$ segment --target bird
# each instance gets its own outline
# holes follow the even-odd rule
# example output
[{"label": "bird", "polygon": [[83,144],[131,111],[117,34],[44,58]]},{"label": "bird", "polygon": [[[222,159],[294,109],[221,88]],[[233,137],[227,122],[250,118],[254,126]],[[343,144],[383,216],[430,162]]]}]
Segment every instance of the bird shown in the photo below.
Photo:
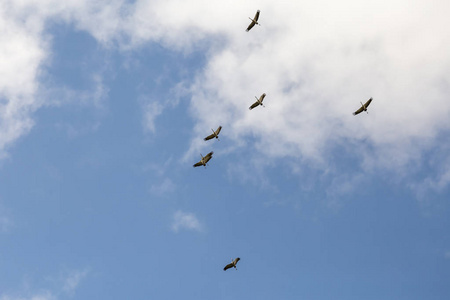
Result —
[{"label": "bird", "polygon": [[230,268],[235,267],[233,268],[237,269],[236,266],[237,262],[241,259],[238,257],[237,258],[233,260],[232,258],[231,261],[233,261],[229,264],[228,264],[224,267],[224,271],[225,271]]},{"label": "bird", "polygon": [[360,104],[361,102],[361,107],[356,111],[352,114],[355,115],[356,115],[362,112],[363,111],[365,111],[367,114],[367,108],[370,104],[373,99],[372,97],[364,104],[363,105],[361,101]]},{"label": "bird", "polygon": [[247,32],[253,28],[255,24],[259,25],[261,25],[257,22],[259,17],[260,11],[261,10],[257,10],[257,11],[254,18],[253,19],[249,17],[250,20],[252,21],[246,30]]},{"label": "bird", "polygon": [[205,141],[209,140],[215,137],[216,139],[220,140],[218,136],[222,128],[222,126],[219,126],[215,132],[213,129],[211,129],[213,133],[204,138]]},{"label": "bird", "polygon": [[204,166],[206,169],[206,166],[208,162],[212,157],[213,153],[213,151],[211,151],[211,152],[207,154],[207,155],[203,157],[201,153],[200,156],[202,157],[200,161],[193,165],[193,167],[195,167]]},{"label": "bird", "polygon": [[264,107],[263,103],[262,103],[266,95],[264,92],[260,97],[259,100],[256,96],[254,97],[258,100],[256,102],[252,104],[249,108],[249,110],[251,110],[256,107],[260,105]]}]

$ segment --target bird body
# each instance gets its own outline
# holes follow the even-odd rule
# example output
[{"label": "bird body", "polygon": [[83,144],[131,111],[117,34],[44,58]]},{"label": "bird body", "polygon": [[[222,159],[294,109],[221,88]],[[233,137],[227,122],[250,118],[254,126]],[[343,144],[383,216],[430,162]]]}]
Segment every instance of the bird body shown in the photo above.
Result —
[{"label": "bird body", "polygon": [[204,157],[200,154],[202,158],[201,159],[200,161],[193,165],[193,167],[205,166],[205,168],[208,162],[212,157],[213,153],[213,151],[212,151],[205,156]]},{"label": "bird body", "polygon": [[256,107],[260,105],[264,107],[263,103],[262,103],[266,95],[264,92],[260,97],[259,100],[255,95],[255,97],[257,101],[250,106],[249,109],[250,110],[251,110]]},{"label": "bird body", "polygon": [[260,25],[258,22],[260,11],[261,10],[257,10],[257,11],[254,18],[253,19],[249,17],[249,18],[252,22],[250,24],[247,28],[246,30],[247,32],[254,27],[255,24]]},{"label": "bird body", "polygon": [[356,115],[364,111],[367,113],[367,108],[370,104],[373,99],[372,97],[364,104],[363,105],[361,101],[361,108],[360,108],[356,111],[352,114],[355,115]]},{"label": "bird body", "polygon": [[237,269],[236,266],[237,262],[241,259],[238,257],[237,258],[233,260],[232,258],[232,262],[229,264],[228,264],[224,267],[224,271],[225,271],[230,268],[231,268],[235,267],[233,268]]},{"label": "bird body", "polygon": [[219,126],[215,132],[213,129],[211,129],[213,133],[204,138],[205,141],[209,140],[213,138],[215,138],[219,140],[218,136],[222,128],[222,126]]}]

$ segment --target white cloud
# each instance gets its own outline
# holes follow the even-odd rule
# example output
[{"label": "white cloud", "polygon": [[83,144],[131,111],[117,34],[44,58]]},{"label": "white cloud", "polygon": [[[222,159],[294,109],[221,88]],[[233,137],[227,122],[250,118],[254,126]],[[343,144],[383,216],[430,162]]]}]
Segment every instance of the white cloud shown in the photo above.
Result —
[{"label": "white cloud", "polygon": [[0,300],[55,300],[59,299],[64,298],[64,294],[72,297],[74,294],[80,283],[90,272],[88,268],[83,269],[85,270],[75,270],[70,272],[65,277],[56,279],[51,277],[47,278],[48,281],[55,284],[54,288],[47,289],[43,289],[35,290],[31,289],[27,284],[21,292],[5,294],[6,293],[0,294]]},{"label": "white cloud", "polygon": [[80,283],[88,274],[90,270],[86,269],[85,270],[79,271],[79,270],[72,272],[65,278],[64,283],[62,290],[67,293],[71,295],[73,294]]},{"label": "white cloud", "polygon": [[179,230],[183,229],[188,230],[199,231],[199,232],[203,231],[203,227],[199,221],[193,213],[189,213],[179,210],[174,213],[173,217],[172,230],[175,232],[179,232]]},{"label": "white cloud", "polygon": [[30,115],[39,105],[34,97],[38,88],[37,82],[39,67],[46,59],[46,52],[47,44],[44,39],[40,39],[36,31],[27,24],[23,24],[8,13],[4,5],[0,5],[0,119],[0,158],[6,155],[4,148],[21,136],[29,131],[33,125]]},{"label": "white cloud", "polygon": [[[365,139],[374,147],[377,155],[371,160],[371,155],[361,154],[367,167],[380,164],[398,166],[406,163],[417,154],[421,147],[416,142],[428,143],[430,138],[434,137],[436,127],[448,129],[446,120],[450,111],[445,88],[439,88],[438,84],[446,79],[449,72],[443,61],[450,62],[450,45],[441,29],[443,14],[421,14],[418,9],[427,11],[427,6],[406,11],[401,2],[385,8],[375,4],[345,1],[330,5],[297,3],[285,4],[265,14],[261,13],[261,22],[266,20],[266,27],[258,27],[244,39],[236,34],[222,50],[215,53],[192,87],[193,99],[193,111],[203,125],[210,124],[213,118],[221,120],[237,139],[253,134],[259,139],[259,150],[271,156],[298,156],[318,160],[323,159],[328,149],[343,140],[348,140],[359,149],[357,142]],[[372,95],[374,99],[368,116],[350,116],[361,101],[365,101]],[[250,111],[246,109],[251,103],[254,95],[258,96],[266,91],[266,108]],[[218,106],[222,108],[215,114],[207,113]],[[411,27],[417,21],[421,26],[418,35],[416,26]],[[400,19],[391,19],[400,14]],[[320,19],[316,14],[320,11]]]},{"label": "white cloud", "polygon": [[150,192],[158,196],[164,196],[168,194],[173,192],[176,188],[176,186],[170,178],[164,178],[162,181],[156,184],[153,184],[150,189]]},{"label": "white cloud", "polygon": [[[196,129],[207,128],[212,124],[219,123],[227,130],[227,136],[238,142],[250,138],[256,139],[256,150],[271,158],[298,158],[298,162],[318,168],[332,176],[340,176],[343,170],[337,167],[333,153],[340,148],[354,157],[354,166],[364,172],[371,172],[378,169],[388,169],[398,176],[407,176],[425,151],[443,142],[436,137],[441,132],[449,130],[450,103],[447,98],[450,87],[450,41],[445,30],[450,24],[446,16],[450,13],[450,8],[445,1],[417,2],[411,7],[404,1],[396,1],[385,4],[378,2],[340,1],[339,3],[319,1],[315,2],[283,2],[275,6],[261,4],[261,25],[250,32],[227,32],[228,41],[211,53],[206,66],[192,85],[192,115],[198,122]],[[369,97],[374,98],[368,115],[351,116],[352,112]],[[248,111],[248,106],[263,92],[267,93],[266,107]]]},{"label": "white cloud", "polygon": [[[116,2],[110,2],[110,6],[100,6],[101,2],[81,1],[62,1],[47,0],[41,1],[24,0],[24,1],[0,2],[0,159],[8,155],[5,150],[17,139],[30,131],[34,124],[32,116],[35,111],[44,105],[57,104],[60,99],[56,100],[55,97],[60,96],[74,98],[74,92],[63,88],[55,88],[44,83],[45,76],[43,67],[51,61],[51,54],[50,50],[51,38],[45,31],[46,25],[50,20],[69,22],[74,21],[82,27],[91,28],[91,33],[102,42],[107,35],[109,29],[116,18],[108,19]],[[98,102],[107,92],[98,76],[94,76],[93,81],[95,88],[93,92],[75,93],[79,100],[88,97],[90,101]],[[95,26],[94,22],[98,22],[99,26]]]},{"label": "white cloud", "polygon": [[14,296],[2,294],[0,298],[0,300],[53,300],[58,299],[52,293],[48,291],[44,291],[44,292],[37,293],[33,295],[23,296]]},{"label": "white cloud", "polygon": [[[196,123],[194,136],[202,135],[204,129],[220,123],[235,145],[242,146],[249,137],[254,138],[256,150],[270,158],[295,158],[300,165],[308,165],[326,172],[330,169],[336,174],[342,172],[334,163],[333,152],[339,147],[353,156],[355,166],[364,172],[387,168],[401,177],[409,174],[426,150],[438,145],[437,133],[449,131],[450,104],[447,100],[450,89],[450,41],[447,37],[450,9],[446,0],[416,1],[396,0],[391,2],[344,0],[339,2],[327,1],[304,1],[275,3],[271,1],[212,1],[200,0],[188,2],[179,0],[154,1],[140,0],[130,4],[123,0],[109,1],[39,1],[24,0],[0,5],[0,57],[9,57],[0,64],[0,118],[0,151],[4,149],[33,126],[32,113],[46,101],[38,97],[39,73],[49,56],[49,40],[44,31],[47,20],[71,23],[77,28],[89,33],[105,46],[132,49],[149,42],[156,42],[185,53],[198,48],[205,50],[207,62],[192,82],[189,90],[192,96],[190,112]],[[144,127],[155,132],[155,118],[162,113],[165,101],[153,101],[144,108]],[[368,115],[351,116],[358,105],[370,97],[374,98]],[[254,97],[267,92],[266,107],[247,111]],[[249,19],[257,9],[261,9],[261,25],[245,33]],[[199,144],[193,143],[189,153],[198,152]],[[444,175],[438,186],[447,186],[449,182]]]},{"label": "white cloud", "polygon": [[409,186],[424,203],[425,204],[428,199],[432,197],[434,193],[442,193],[447,189],[450,183],[450,156],[448,155],[450,148],[450,143],[445,139],[439,139],[442,141],[441,145],[435,147],[427,156],[431,157],[426,162],[426,166],[430,168],[434,172],[426,172],[424,178],[415,182],[409,184]]},{"label": "white cloud", "polygon": [[153,133],[155,133],[156,128],[155,123],[156,119],[163,111],[163,105],[157,102],[153,102],[146,104],[144,107],[144,129]]}]

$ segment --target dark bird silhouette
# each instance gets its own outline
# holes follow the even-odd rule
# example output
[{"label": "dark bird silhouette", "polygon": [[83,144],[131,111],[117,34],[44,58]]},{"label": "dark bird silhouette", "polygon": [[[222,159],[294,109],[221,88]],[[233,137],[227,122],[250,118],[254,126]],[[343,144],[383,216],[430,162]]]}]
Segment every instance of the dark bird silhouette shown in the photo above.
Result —
[{"label": "dark bird silhouette", "polygon": [[255,97],[257,101],[250,106],[249,109],[250,110],[251,110],[256,107],[260,105],[264,107],[263,103],[262,103],[266,95],[264,92],[260,97],[259,100],[255,95]]},{"label": "dark bird silhouette", "polygon": [[233,268],[237,269],[236,266],[237,262],[241,259],[238,256],[237,258],[233,260],[232,258],[232,262],[229,264],[228,264],[224,267],[224,271],[225,271],[230,268],[235,267]]},{"label": "dark bird silhouette", "polygon": [[219,126],[215,132],[213,129],[211,129],[213,133],[204,138],[205,141],[212,139],[215,137],[216,139],[221,140],[218,137],[219,134],[222,128],[222,126]]},{"label": "dark bird silhouette", "polygon": [[193,165],[193,167],[205,166],[205,168],[208,162],[212,157],[213,153],[213,151],[212,151],[205,156],[204,157],[200,154],[202,158],[201,159],[200,161]]},{"label": "dark bird silhouette", "polygon": [[260,25],[258,22],[259,17],[260,13],[260,10],[257,10],[257,11],[254,18],[253,19],[249,17],[250,20],[252,21],[246,30],[247,32],[253,28],[255,24]]},{"label": "dark bird silhouette", "polygon": [[370,104],[373,99],[372,97],[364,104],[363,105],[361,101],[360,104],[361,102],[361,108],[360,108],[356,111],[352,114],[355,115],[356,115],[364,111],[367,113],[367,108]]}]

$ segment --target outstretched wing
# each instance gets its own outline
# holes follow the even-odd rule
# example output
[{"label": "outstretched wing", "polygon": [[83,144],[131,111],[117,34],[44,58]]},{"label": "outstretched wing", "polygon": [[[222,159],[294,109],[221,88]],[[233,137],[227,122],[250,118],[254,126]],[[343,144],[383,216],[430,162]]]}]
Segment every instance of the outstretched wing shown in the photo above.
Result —
[{"label": "outstretched wing", "polygon": [[358,110],[353,113],[353,115],[356,115],[360,113],[365,109],[361,106],[362,107],[358,109]]},{"label": "outstretched wing", "polygon": [[256,102],[252,104],[249,108],[249,110],[251,110],[259,105],[259,103],[257,100]]},{"label": "outstretched wing", "polygon": [[213,134],[211,134],[204,138],[205,141],[209,140],[215,137],[215,135]]},{"label": "outstretched wing", "polygon": [[240,259],[238,256],[234,261],[235,266]]},{"label": "outstretched wing", "polygon": [[266,95],[264,92],[262,95],[261,95],[259,100],[262,102],[264,99]]},{"label": "outstretched wing", "polygon": [[373,99],[374,98],[370,98],[364,105],[366,108],[367,110],[367,108],[370,104]]},{"label": "outstretched wing", "polygon": [[219,134],[222,128],[222,126],[219,126],[217,130],[215,132],[216,135],[220,135]]},{"label": "outstretched wing", "polygon": [[212,151],[206,155],[205,156],[204,158],[209,158],[209,160],[212,156],[214,152]]},{"label": "outstretched wing", "polygon": [[251,23],[246,30],[247,32],[251,29],[253,28],[256,23],[253,21]]},{"label": "outstretched wing", "polygon": [[255,15],[254,20],[257,22],[259,18],[260,13],[260,9],[259,11],[258,9]]},{"label": "outstretched wing", "polygon": [[213,156],[209,156],[204,158],[204,162],[205,164],[209,162],[209,161],[212,157]]},{"label": "outstretched wing", "polygon": [[214,152],[212,152],[210,153],[203,158],[203,160],[205,164],[210,161],[212,157],[212,153]]},{"label": "outstretched wing", "polygon": [[197,162],[197,163],[192,166],[194,167],[198,167],[203,165],[204,164],[200,161],[201,162]]},{"label": "outstretched wing", "polygon": [[228,269],[233,267],[233,263],[229,263],[231,264],[227,264],[224,268],[224,272],[225,271]]}]

